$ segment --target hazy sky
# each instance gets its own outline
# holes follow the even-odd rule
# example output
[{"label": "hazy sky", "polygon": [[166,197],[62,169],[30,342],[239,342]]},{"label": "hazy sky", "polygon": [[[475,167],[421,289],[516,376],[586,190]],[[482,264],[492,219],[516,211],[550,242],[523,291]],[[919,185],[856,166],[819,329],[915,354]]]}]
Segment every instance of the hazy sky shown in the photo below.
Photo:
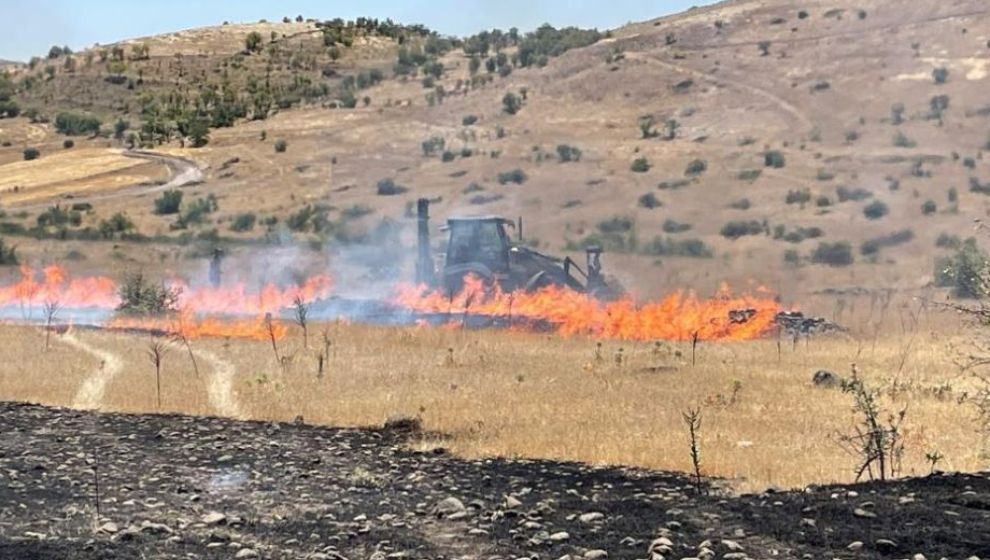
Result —
[{"label": "hazy sky", "polygon": [[683,10],[693,5],[708,4],[710,0],[423,0],[410,1],[390,0],[278,0],[0,0],[0,58],[25,61],[34,55],[45,55],[51,45],[67,45],[76,50],[98,43],[108,43],[123,39],[218,24],[225,20],[233,22],[249,22],[265,18],[271,20],[299,14],[320,19],[339,17],[350,19],[360,16],[390,18],[402,23],[422,23],[442,33],[463,36],[488,28],[531,30],[546,21],[556,26],[573,25],[606,29]]}]

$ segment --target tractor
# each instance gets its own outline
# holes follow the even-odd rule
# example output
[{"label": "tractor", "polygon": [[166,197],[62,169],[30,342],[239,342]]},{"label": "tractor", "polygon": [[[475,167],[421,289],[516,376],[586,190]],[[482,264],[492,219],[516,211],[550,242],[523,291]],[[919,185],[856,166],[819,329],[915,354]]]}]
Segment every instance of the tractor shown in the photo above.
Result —
[{"label": "tractor", "polygon": [[[496,286],[504,292],[519,290],[531,291],[550,286],[566,287],[605,300],[614,299],[620,295],[614,282],[606,282],[601,265],[602,248],[595,246],[586,248],[586,266],[584,270],[569,257],[557,258],[539,252],[522,245],[522,218],[517,224],[510,220],[495,216],[469,217],[450,217],[443,229],[448,233],[446,252],[436,262],[432,256],[429,241],[429,199],[419,199],[417,203],[418,231],[418,255],[416,267],[417,283],[440,288],[450,295],[461,292],[466,277],[475,276],[491,287]],[[513,242],[507,228],[516,229],[517,242]]]}]

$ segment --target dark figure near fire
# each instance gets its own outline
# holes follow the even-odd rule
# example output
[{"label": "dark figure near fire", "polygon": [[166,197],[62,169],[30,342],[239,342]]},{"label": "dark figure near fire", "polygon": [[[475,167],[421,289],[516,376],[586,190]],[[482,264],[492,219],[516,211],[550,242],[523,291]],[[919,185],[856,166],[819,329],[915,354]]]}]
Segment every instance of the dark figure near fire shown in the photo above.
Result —
[{"label": "dark figure near fire", "polygon": [[220,286],[222,273],[221,268],[221,262],[224,256],[224,251],[219,248],[215,248],[210,261],[209,274],[209,280],[211,285],[215,288]]}]

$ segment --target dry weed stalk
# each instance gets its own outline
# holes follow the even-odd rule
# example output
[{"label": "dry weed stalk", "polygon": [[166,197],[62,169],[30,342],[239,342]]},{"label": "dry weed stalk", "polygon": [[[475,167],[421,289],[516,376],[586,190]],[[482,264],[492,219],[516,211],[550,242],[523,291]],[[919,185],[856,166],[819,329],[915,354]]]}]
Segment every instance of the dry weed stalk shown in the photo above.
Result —
[{"label": "dry weed stalk", "polygon": [[55,320],[58,314],[61,309],[61,305],[59,301],[52,299],[45,302],[43,306],[43,311],[45,318],[45,350],[48,351],[50,347],[50,337]]},{"label": "dry weed stalk", "polygon": [[293,302],[294,318],[296,322],[302,329],[304,342],[304,348],[308,348],[308,325],[309,305],[303,300],[301,296],[296,296]]},{"label": "dry weed stalk", "polygon": [[156,385],[157,408],[160,412],[162,406],[161,391],[161,370],[165,355],[168,351],[167,342],[154,337],[149,344],[148,351],[149,358],[155,367]]},{"label": "dry weed stalk", "polygon": [[283,370],[284,371],[285,364],[279,352],[277,342],[277,338],[274,327],[273,318],[271,313],[266,313],[264,320],[268,336],[272,346],[273,351],[276,361]]},{"label": "dry weed stalk", "polygon": [[690,442],[690,454],[692,462],[695,486],[698,493],[702,493],[703,489],[701,470],[700,447],[699,436],[702,423],[702,416],[700,408],[692,408],[682,413],[682,417],[688,430]]}]

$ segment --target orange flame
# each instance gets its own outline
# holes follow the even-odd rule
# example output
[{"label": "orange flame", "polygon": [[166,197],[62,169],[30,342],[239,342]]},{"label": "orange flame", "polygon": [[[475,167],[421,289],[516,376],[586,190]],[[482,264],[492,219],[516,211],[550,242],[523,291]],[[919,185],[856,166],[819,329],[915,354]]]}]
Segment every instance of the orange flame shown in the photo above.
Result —
[{"label": "orange flame", "polygon": [[[781,306],[770,297],[733,296],[725,285],[712,299],[700,299],[692,292],[677,292],[658,301],[638,305],[628,298],[612,302],[602,302],[588,295],[566,288],[550,286],[530,293],[524,291],[504,292],[495,287],[489,289],[478,277],[466,277],[463,291],[449,298],[442,293],[415,286],[399,286],[394,302],[418,312],[437,313],[470,313],[524,318],[546,322],[562,335],[586,335],[606,338],[642,341],[655,340],[689,341],[696,336],[702,340],[750,340],[764,335],[772,326]],[[756,312],[747,321],[739,323],[730,320],[730,310],[751,309]]]},{"label": "orange flame", "polygon": [[[270,334],[265,314],[274,314],[300,300],[307,302],[329,295],[332,284],[329,275],[318,275],[308,279],[300,285],[282,288],[270,283],[255,291],[250,290],[243,282],[228,286],[192,288],[182,281],[172,281],[170,287],[179,290],[178,304],[179,312],[167,317],[116,317],[107,325],[113,328],[137,328],[179,334],[188,338],[225,337],[266,339],[272,335],[279,339],[286,334],[287,328],[276,320],[271,322],[272,328]],[[65,269],[55,264],[43,269],[40,273],[27,266],[20,267],[20,281],[7,286],[0,286],[0,306],[41,306],[48,302],[57,302],[62,308],[92,308],[114,310],[121,304],[117,284],[110,278],[101,276],[70,279]],[[208,317],[204,315],[232,315],[255,316],[255,319]]]}]

